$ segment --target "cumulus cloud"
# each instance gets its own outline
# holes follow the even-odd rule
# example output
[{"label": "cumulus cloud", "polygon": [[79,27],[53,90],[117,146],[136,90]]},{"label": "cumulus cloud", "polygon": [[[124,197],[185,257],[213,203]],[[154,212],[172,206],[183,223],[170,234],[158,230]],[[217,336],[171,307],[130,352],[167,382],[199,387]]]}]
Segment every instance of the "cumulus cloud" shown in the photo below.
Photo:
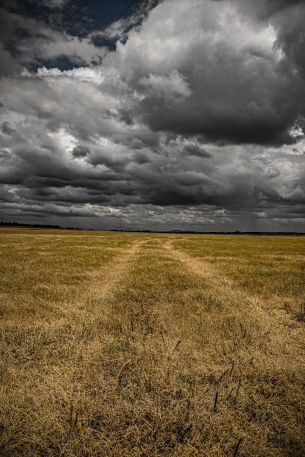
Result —
[{"label": "cumulus cloud", "polygon": [[105,38],[109,40],[114,40],[125,41],[128,37],[128,32],[133,29],[139,29],[144,20],[152,9],[158,5],[162,0],[143,0],[138,6],[134,12],[128,16],[119,19],[109,25],[106,29],[102,30],[98,30],[94,31],[91,35],[94,39]]},{"label": "cumulus cloud", "polygon": [[[11,73],[22,66],[32,65],[38,65],[44,62],[52,62],[61,57],[67,58],[73,63],[83,65],[99,63],[106,53],[105,47],[96,47],[89,36],[81,37],[73,36],[63,30],[59,30],[52,27],[41,19],[22,16],[21,14],[0,7],[0,21],[1,29],[0,36],[2,43],[2,51],[0,48],[0,60],[2,57],[5,73]],[[49,7],[56,5],[49,2]]]},{"label": "cumulus cloud", "polygon": [[[118,44],[117,51],[107,56],[105,60],[116,67],[142,95],[141,102],[138,107],[139,113],[155,130],[167,130],[185,134],[201,134],[213,140],[236,142],[278,143],[290,141],[289,130],[301,109],[298,98],[301,88],[301,82],[286,64],[286,58],[282,49],[276,46],[278,39],[276,31],[271,23],[262,24],[252,18],[248,18],[239,12],[238,3],[227,1],[220,2],[192,0],[187,2],[180,0],[170,1],[164,2],[154,9],[143,26],[140,33],[132,31],[126,44]],[[176,100],[169,104],[166,97],[158,97],[158,93],[146,90],[145,86],[141,88],[141,80],[147,80],[147,74],[152,74],[155,81],[160,81],[174,71],[178,72],[187,82],[191,95],[183,104],[183,109],[177,109]]]},{"label": "cumulus cloud", "polygon": [[[0,180],[2,184],[0,213],[5,217],[63,223],[66,216],[69,223],[99,226],[153,228],[218,229],[302,230],[305,206],[304,70],[301,19],[305,19],[305,10],[301,2],[263,1],[254,2],[237,0],[164,0],[150,5],[140,22],[124,19],[98,33],[118,38],[114,51],[95,46],[91,36],[74,37],[44,25],[36,19],[26,19],[23,28],[30,33],[15,45],[16,55],[3,48],[12,60],[6,59],[8,72],[0,80]],[[10,42],[21,21],[21,16],[15,14],[4,34],[3,44]],[[62,54],[76,64],[73,69],[50,68],[49,63]],[[38,69],[21,69],[22,65],[40,61],[46,59]]]}]

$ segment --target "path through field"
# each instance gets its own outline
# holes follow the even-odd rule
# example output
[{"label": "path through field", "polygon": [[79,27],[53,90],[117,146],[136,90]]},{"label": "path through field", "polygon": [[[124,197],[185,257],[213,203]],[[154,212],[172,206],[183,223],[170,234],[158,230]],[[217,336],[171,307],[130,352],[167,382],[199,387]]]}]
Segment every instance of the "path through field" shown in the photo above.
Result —
[{"label": "path through field", "polygon": [[125,276],[127,275],[133,261],[135,255],[143,243],[143,241],[139,242],[135,242],[129,247],[114,257],[111,261],[111,265],[105,274],[102,277],[100,269],[90,273],[90,281],[81,296],[81,300],[86,302],[88,300],[94,300],[98,299],[100,304],[108,299],[114,294],[116,289],[121,286],[124,281]]},{"label": "path through field", "polygon": [[[77,232],[39,232],[6,230],[0,239],[4,255],[0,262],[2,306],[0,416],[0,456],[97,456],[155,457],[159,456],[254,457],[300,457],[305,455],[304,429],[305,419],[304,324],[291,310],[271,305],[251,282],[248,289],[225,272],[221,262],[216,262],[219,243],[223,241],[230,257],[253,240],[182,236],[177,235],[89,233]],[[302,269],[303,244],[290,238],[282,271],[291,268],[295,284],[301,284],[296,268]],[[289,282],[281,301],[294,301]],[[274,282],[281,271],[276,269],[271,285],[275,291],[280,287]],[[244,262],[246,253],[241,255],[240,263]],[[278,246],[283,256],[283,245]]]},{"label": "path through field", "polygon": [[[234,282],[224,275],[222,271],[214,267],[213,264],[202,260],[197,260],[180,250],[175,249],[172,243],[166,242],[165,247],[175,259],[181,262],[184,267],[194,274],[206,279],[210,289],[215,297],[224,303],[227,302],[229,306],[235,308],[242,307],[241,311],[245,316],[250,313],[250,318],[254,321],[260,320],[262,326],[268,327],[268,335],[271,335],[272,341],[276,343],[277,352],[283,356],[289,356],[292,350],[294,362],[298,359],[299,366],[302,366],[304,362],[304,346],[305,342],[304,335],[304,326],[295,322],[295,318],[284,310],[274,309],[267,308],[264,300],[257,295],[251,295],[238,288]],[[292,339],[294,342],[293,346],[290,344]]]}]

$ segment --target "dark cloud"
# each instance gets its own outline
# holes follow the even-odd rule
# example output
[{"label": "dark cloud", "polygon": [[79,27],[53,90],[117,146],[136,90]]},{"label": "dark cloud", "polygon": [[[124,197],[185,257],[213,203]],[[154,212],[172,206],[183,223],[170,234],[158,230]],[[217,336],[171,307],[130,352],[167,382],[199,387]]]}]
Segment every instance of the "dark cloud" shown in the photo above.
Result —
[{"label": "dark cloud", "polygon": [[10,124],[7,122],[3,122],[1,126],[1,132],[5,135],[11,135],[15,133],[17,132],[15,130],[11,128]]},{"label": "dark cloud", "polygon": [[[242,12],[244,12],[247,16],[250,14],[256,17],[262,21],[267,21],[276,16],[280,14],[289,14],[293,11],[298,11],[298,8],[304,6],[304,0],[256,0],[256,2],[249,0],[235,0]],[[221,1],[229,1],[227,0],[218,0]]]},{"label": "dark cloud", "polygon": [[199,146],[196,144],[186,144],[184,147],[184,152],[189,155],[191,156],[195,156],[203,158],[209,158],[213,156],[207,151],[203,148]]},{"label": "dark cloud", "polygon": [[[205,1],[191,9],[188,2],[176,1],[176,7],[182,14],[172,15],[172,2],[164,2],[144,25],[141,34],[131,36],[125,47],[120,47],[114,58],[114,62],[141,94],[141,99],[138,105],[138,115],[155,130],[171,131],[180,134],[200,134],[214,141],[224,141],[242,143],[277,144],[288,143],[294,140],[289,132],[299,114],[304,112],[303,80],[293,70],[288,53],[281,45],[275,30],[270,24],[262,26],[259,20],[254,18],[245,20],[243,15],[239,14],[238,3],[226,1],[216,3]],[[169,30],[166,26],[166,17],[171,14],[173,26]],[[294,14],[298,15],[301,25],[305,15],[293,10]],[[197,36],[193,40],[191,30],[197,30]],[[158,22],[158,27],[153,27],[152,22]],[[153,58],[155,68],[151,68]],[[120,67],[122,60],[125,68]]]},{"label": "dark cloud", "polygon": [[[80,24],[80,35],[72,35],[70,26],[65,29],[67,2],[56,0],[46,6],[42,0],[38,9],[28,9],[27,15],[17,4],[11,8],[4,4],[2,19],[0,57],[4,62],[0,79],[0,217],[30,222],[42,219],[48,223],[125,228],[239,229],[301,230],[304,223],[305,201],[305,91],[304,31],[305,8],[302,2],[231,0],[165,0],[161,2],[147,2],[103,28],[88,31],[88,23]],[[106,50],[95,42],[96,37],[114,40],[115,45]],[[43,13],[47,9],[53,18],[47,20]]]},{"label": "dark cloud", "polygon": [[304,3],[296,8],[291,10],[289,14],[283,15],[276,21],[279,31],[277,42],[277,46],[281,48],[287,57],[289,64],[300,73],[303,81],[305,77],[305,57],[304,53],[305,45],[305,32],[304,27],[305,9],[305,5]]},{"label": "dark cloud", "polygon": [[90,153],[90,151],[88,147],[87,146],[77,145],[79,146],[75,146],[72,151],[73,156],[77,158],[84,157],[88,156]]}]

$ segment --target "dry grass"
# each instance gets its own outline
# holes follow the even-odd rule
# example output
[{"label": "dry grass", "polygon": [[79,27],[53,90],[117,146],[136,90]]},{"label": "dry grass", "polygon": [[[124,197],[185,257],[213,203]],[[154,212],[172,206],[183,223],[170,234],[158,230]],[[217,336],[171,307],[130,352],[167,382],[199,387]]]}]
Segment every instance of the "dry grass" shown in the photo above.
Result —
[{"label": "dry grass", "polygon": [[305,423],[304,312],[305,239],[301,237],[261,237],[191,236],[13,229],[2,229],[0,238],[1,254],[0,267],[1,321],[0,456],[132,457],[169,455],[174,456],[303,457],[305,453],[304,428]]}]

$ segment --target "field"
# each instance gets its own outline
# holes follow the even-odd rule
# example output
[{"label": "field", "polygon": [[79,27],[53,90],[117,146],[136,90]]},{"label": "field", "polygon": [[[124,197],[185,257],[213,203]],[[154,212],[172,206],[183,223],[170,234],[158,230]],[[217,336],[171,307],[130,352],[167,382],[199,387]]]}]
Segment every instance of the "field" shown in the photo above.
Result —
[{"label": "field", "polygon": [[2,228],[0,232],[0,307],[1,329],[0,394],[0,455],[10,457],[80,457],[103,456],[116,457],[195,456],[218,457],[305,457],[305,337],[305,237],[146,234]]}]

